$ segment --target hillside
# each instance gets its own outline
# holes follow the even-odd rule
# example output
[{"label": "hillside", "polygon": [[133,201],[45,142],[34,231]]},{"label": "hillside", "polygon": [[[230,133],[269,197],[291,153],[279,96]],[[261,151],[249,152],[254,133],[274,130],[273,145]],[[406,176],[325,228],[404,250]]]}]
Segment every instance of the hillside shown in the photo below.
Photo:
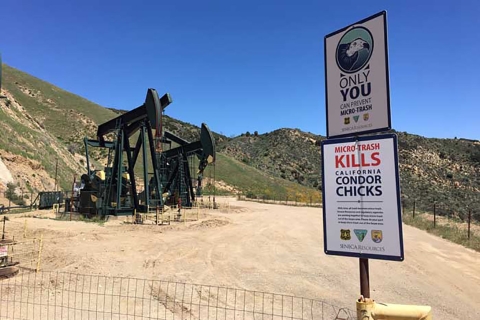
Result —
[{"label": "hillside", "polygon": [[[86,171],[83,141],[83,137],[95,138],[97,125],[113,118],[126,111],[105,108],[14,68],[3,65],[2,93],[7,99],[0,99],[0,168],[5,168],[0,175],[0,192],[5,191],[7,182],[13,181],[18,187],[16,191],[35,192],[54,189],[56,164],[58,158],[58,188],[69,191],[75,174],[77,178]],[[312,194],[315,199],[320,200],[320,193],[307,187],[265,174],[256,169],[238,162],[226,155],[219,154],[215,169],[209,167],[206,172],[211,176],[213,171],[216,173],[218,192],[247,192],[260,195],[274,193],[279,195],[304,194]],[[165,129],[189,141],[198,140],[200,130],[198,126],[183,122],[165,115],[164,122]],[[90,155],[98,166],[104,165],[107,154],[106,150],[91,148]],[[229,138],[213,132],[217,144],[225,143]],[[137,95],[143,98],[145,93],[141,92]],[[207,184],[214,180],[207,178]],[[214,188],[206,188],[212,193]],[[205,120],[199,119],[198,125]]]},{"label": "hillside", "polygon": [[[432,209],[434,200],[440,208],[458,208],[458,213],[465,214],[468,206],[475,209],[478,205],[480,186],[480,142],[466,139],[443,139],[427,138],[402,132],[397,132],[399,140],[399,159],[402,193],[405,200],[411,202],[415,200],[420,209]],[[321,152],[320,143],[325,137],[304,132],[297,129],[280,129],[269,133],[259,135],[247,133],[223,143],[220,149],[225,153],[243,162],[275,176],[307,186],[321,190]]]},{"label": "hillside", "polygon": [[[4,190],[6,182],[10,179],[26,191],[54,190],[55,165],[58,158],[58,184],[64,190],[69,190],[74,174],[78,176],[85,171],[84,150],[82,140],[85,136],[95,137],[97,125],[115,117],[124,111],[105,108],[4,64],[3,93],[8,98],[0,100],[0,157],[11,174],[0,175],[0,192]],[[325,137],[295,129],[283,128],[266,134],[246,133],[231,139],[214,132],[219,154],[216,167],[207,169],[207,183],[212,181],[214,175],[217,179],[218,192],[241,192],[262,197],[283,197],[297,195],[319,197],[321,188],[321,157],[320,143]],[[434,201],[441,207],[447,207],[461,214],[465,214],[467,205],[476,209],[480,187],[480,142],[466,139],[433,139],[397,131],[399,139],[400,171],[403,198],[410,203],[415,200],[419,208],[431,209]],[[198,140],[199,127],[164,115],[164,125],[167,130],[187,140]],[[106,156],[105,150],[93,149],[90,155],[101,165]],[[205,120],[198,118],[198,125]],[[137,95],[143,98],[144,91]]]}]

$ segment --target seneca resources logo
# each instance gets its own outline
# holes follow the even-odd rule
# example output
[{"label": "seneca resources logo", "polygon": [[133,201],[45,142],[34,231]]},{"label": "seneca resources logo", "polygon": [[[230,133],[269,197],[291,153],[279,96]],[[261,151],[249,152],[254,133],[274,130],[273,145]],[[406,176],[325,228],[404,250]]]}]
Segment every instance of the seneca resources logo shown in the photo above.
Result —
[{"label": "seneca resources logo", "polygon": [[336,61],[339,68],[346,73],[354,73],[366,66],[370,59],[373,49],[373,38],[369,30],[364,27],[355,27],[344,34],[337,45],[336,54]]}]

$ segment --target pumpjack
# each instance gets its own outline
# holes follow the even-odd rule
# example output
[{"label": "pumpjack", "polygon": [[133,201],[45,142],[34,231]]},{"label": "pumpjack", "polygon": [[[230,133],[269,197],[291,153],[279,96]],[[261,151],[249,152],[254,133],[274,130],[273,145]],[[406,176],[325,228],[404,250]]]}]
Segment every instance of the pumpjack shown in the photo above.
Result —
[{"label": "pumpjack", "polygon": [[[165,205],[169,202],[173,202],[187,206],[191,206],[197,196],[201,195],[201,185],[203,173],[208,165],[215,162],[215,142],[212,133],[206,124],[201,124],[200,139],[194,142],[188,141],[162,129],[162,115],[166,107],[172,103],[172,99],[168,93],[159,98],[157,91],[153,89],[148,89],[144,104],[98,126],[97,140],[84,139],[86,158],[87,173],[81,176],[81,182],[79,200],[77,206],[79,212],[89,216],[98,215],[102,216],[111,215],[132,215],[136,213],[147,213]],[[90,167],[89,147],[104,148],[108,150],[107,166],[102,170],[95,170]],[[192,180],[189,160],[193,156],[199,159],[197,183],[195,187]],[[138,194],[137,189],[136,168],[143,168],[143,191]],[[139,132],[135,146],[131,145],[130,139]],[[164,150],[165,144],[170,146],[168,150]],[[141,167],[138,159],[141,153]],[[172,142],[176,145],[172,149]]]}]

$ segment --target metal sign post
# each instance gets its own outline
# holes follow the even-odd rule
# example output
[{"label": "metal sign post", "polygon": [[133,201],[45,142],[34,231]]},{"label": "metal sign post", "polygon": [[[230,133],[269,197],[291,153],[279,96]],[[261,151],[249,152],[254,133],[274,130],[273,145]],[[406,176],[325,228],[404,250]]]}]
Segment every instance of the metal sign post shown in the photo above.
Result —
[{"label": "metal sign post", "polygon": [[369,273],[369,260],[366,258],[359,258],[360,281],[360,291],[361,295],[365,298],[370,298],[370,294]]}]

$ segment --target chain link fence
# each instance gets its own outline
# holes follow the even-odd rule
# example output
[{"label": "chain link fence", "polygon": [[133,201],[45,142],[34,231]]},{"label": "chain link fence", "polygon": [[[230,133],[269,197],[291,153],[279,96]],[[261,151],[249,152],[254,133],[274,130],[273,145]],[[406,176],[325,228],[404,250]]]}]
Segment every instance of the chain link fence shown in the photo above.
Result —
[{"label": "chain link fence", "polygon": [[322,301],[278,294],[214,286],[154,280],[77,274],[58,272],[25,272],[13,277],[0,281],[0,319],[163,319],[167,320],[182,319],[248,320],[287,319],[295,320],[312,319],[356,319],[355,312],[349,309],[337,307]]}]

